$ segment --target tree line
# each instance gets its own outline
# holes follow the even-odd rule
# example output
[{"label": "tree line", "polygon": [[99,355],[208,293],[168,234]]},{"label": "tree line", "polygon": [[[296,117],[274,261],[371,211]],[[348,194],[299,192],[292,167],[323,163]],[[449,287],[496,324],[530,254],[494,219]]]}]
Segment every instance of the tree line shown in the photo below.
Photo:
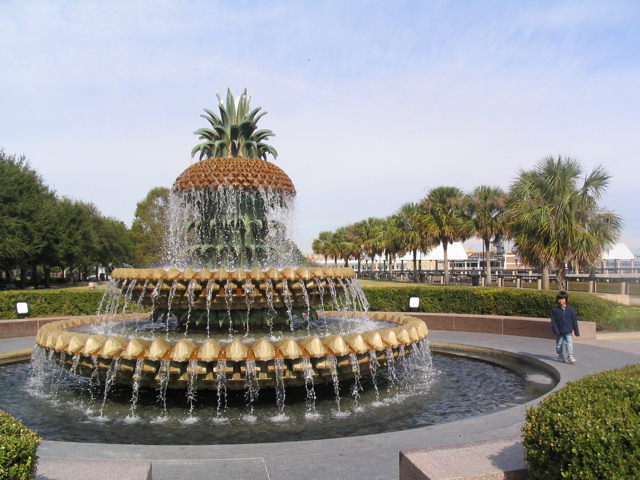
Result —
[{"label": "tree line", "polygon": [[615,244],[623,225],[622,218],[598,205],[611,177],[601,165],[585,175],[581,164],[575,159],[564,157],[545,157],[532,170],[521,170],[507,192],[500,187],[480,186],[467,193],[456,187],[442,186],[431,189],[426,196],[418,201],[404,204],[393,214],[384,218],[369,218],[341,227],[334,231],[322,231],[312,243],[313,252],[327,258],[358,261],[358,269],[362,259],[378,257],[385,257],[390,270],[393,259],[409,253],[413,254],[413,282],[418,281],[417,252],[426,253],[438,245],[442,245],[444,254],[444,283],[449,284],[448,244],[474,237],[481,239],[484,245],[484,266],[487,285],[491,283],[490,244],[499,240],[510,240],[523,261],[532,267],[541,269],[543,276],[543,288],[549,288],[549,270],[555,270],[559,289],[566,289],[566,269],[591,269],[599,262],[604,251]]},{"label": "tree line", "polygon": [[[456,187],[442,186],[434,188],[422,199],[402,205],[394,214],[384,218],[370,218],[330,231],[320,232],[312,247],[314,252],[328,258],[360,261],[365,258],[385,257],[390,269],[393,258],[409,253],[413,255],[413,280],[417,281],[417,252],[426,253],[437,245],[442,245],[445,257],[445,283],[449,283],[447,245],[478,236],[484,243],[486,281],[491,282],[490,244],[500,239],[512,241],[515,249],[524,262],[543,271],[543,284],[547,289],[549,269],[556,270],[559,288],[566,288],[566,269],[590,269],[600,260],[602,253],[616,242],[622,227],[622,218],[598,205],[611,177],[601,165],[586,175],[576,159],[546,157],[530,170],[521,170],[507,192],[499,187],[480,186],[467,193]],[[164,187],[153,188],[137,206],[131,229],[119,220],[103,216],[93,204],[55,195],[23,156],[8,155],[0,148],[0,259],[1,283],[13,283],[14,278],[19,279],[18,285],[24,289],[26,277],[30,276],[33,284],[51,285],[51,271],[65,272],[68,281],[85,279],[100,267],[111,268],[119,266],[150,267],[161,263],[170,190]]]},{"label": "tree line", "polygon": [[124,263],[132,258],[133,247],[125,224],[115,219],[102,216],[95,205],[65,197],[60,198],[47,186],[39,173],[32,168],[24,156],[9,155],[0,149],[0,268],[3,273],[3,284],[10,284],[17,280],[18,287],[25,288],[27,276],[34,285],[50,286],[52,271],[59,270],[67,273],[69,281],[81,279],[95,272],[96,267]]},{"label": "tree line", "polygon": [[24,156],[9,155],[0,148],[0,287],[13,284],[20,288],[26,288],[28,278],[31,285],[49,287],[52,282],[52,272],[62,272],[66,281],[72,282],[86,279],[93,274],[98,274],[98,267],[104,267],[108,272],[114,267],[129,265],[144,267],[149,266],[158,259],[160,250],[157,217],[163,217],[169,189],[163,188],[153,189],[138,206],[132,227],[128,228],[122,221],[102,215],[95,205],[67,197],[58,197],[54,191],[48,187],[40,174],[32,168]]}]

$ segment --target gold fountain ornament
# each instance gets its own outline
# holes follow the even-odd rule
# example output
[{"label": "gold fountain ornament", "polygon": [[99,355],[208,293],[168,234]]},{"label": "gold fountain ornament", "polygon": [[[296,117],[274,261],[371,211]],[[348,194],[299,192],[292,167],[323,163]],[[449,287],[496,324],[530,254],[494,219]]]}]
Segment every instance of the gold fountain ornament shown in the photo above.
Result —
[{"label": "gold fountain ornament", "polygon": [[[272,132],[255,129],[258,109],[251,110],[246,92],[236,101],[229,92],[226,104],[219,98],[220,117],[209,111],[205,117],[214,128],[195,131],[202,141],[191,154],[200,153],[201,160],[185,170],[174,182],[171,195],[172,215],[166,263],[175,267],[150,269],[116,268],[102,302],[102,315],[56,321],[40,328],[35,342],[49,352],[58,364],[77,374],[110,382],[153,388],[244,389],[251,383],[260,388],[299,386],[348,380],[404,360],[427,338],[428,331],[424,321],[402,314],[366,313],[368,305],[352,268],[287,267],[297,248],[287,236],[286,217],[296,191],[290,178],[279,168],[264,159],[267,153],[275,155],[275,150],[263,142]],[[316,328],[315,324],[327,323],[327,317],[344,323],[338,333]],[[391,323],[355,328],[344,334],[345,327],[372,320]],[[150,319],[154,327],[151,332],[139,330],[141,319]],[[106,330],[96,333],[99,326]]]}]

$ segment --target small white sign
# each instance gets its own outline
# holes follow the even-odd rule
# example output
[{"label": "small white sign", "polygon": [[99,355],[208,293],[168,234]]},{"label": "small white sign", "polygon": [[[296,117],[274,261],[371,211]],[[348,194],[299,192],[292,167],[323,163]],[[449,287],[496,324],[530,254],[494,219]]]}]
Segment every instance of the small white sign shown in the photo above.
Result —
[{"label": "small white sign", "polygon": [[415,309],[419,308],[420,304],[420,298],[418,297],[410,297],[409,300],[409,308],[413,308]]}]

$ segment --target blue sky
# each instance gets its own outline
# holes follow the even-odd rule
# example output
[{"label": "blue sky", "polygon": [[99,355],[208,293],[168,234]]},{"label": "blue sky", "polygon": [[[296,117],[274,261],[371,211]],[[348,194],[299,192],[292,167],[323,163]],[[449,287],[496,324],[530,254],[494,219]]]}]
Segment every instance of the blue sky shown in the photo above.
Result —
[{"label": "blue sky", "polygon": [[131,223],[137,203],[155,186],[169,186],[192,161],[189,153],[198,140],[192,133],[207,124],[199,115],[216,107],[215,92],[239,94],[245,86],[253,95],[252,106],[268,111],[258,125],[276,132],[270,143],[280,152],[275,163],[289,174],[298,189],[296,240],[305,254],[318,233],[371,217],[386,217],[406,202],[421,200],[433,186],[454,185],[466,191],[483,184],[508,188],[520,169],[530,169],[545,155],[577,157],[587,172],[601,163],[613,177],[601,205],[621,215],[626,223],[621,238],[634,253],[640,252],[640,217],[636,203],[640,172],[640,3],[633,1],[386,1],[109,1],[4,1],[0,2],[0,146],[9,154],[23,154],[58,194],[94,203],[103,214]]}]

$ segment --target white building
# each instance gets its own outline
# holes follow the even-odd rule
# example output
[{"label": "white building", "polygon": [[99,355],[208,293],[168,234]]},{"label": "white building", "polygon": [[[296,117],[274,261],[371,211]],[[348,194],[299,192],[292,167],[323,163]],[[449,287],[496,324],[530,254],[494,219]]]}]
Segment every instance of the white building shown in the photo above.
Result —
[{"label": "white building", "polygon": [[618,271],[622,269],[633,269],[635,257],[625,243],[617,243],[602,256],[602,269],[608,269],[612,268]]}]

